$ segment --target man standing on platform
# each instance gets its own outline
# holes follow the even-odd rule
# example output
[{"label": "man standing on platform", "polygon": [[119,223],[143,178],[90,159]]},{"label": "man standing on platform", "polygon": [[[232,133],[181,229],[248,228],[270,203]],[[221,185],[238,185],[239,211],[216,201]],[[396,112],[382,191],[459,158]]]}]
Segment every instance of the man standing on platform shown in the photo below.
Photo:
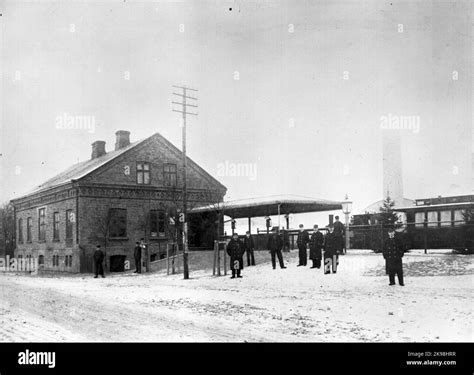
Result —
[{"label": "man standing on platform", "polygon": [[285,269],[287,267],[284,265],[282,253],[281,251],[283,246],[283,244],[282,240],[278,232],[277,226],[272,229],[272,234],[270,235],[268,240],[267,247],[270,251],[271,255],[272,265],[273,269],[276,269],[276,255],[278,258],[281,269]]},{"label": "man standing on platform", "polygon": [[344,254],[345,252],[345,245],[344,240],[345,230],[345,226],[339,220],[339,216],[335,216],[334,229],[334,234],[337,239],[338,243],[337,248],[337,253],[340,254]]},{"label": "man standing on platform", "polygon": [[244,247],[245,251],[247,254],[247,262],[248,266],[252,265],[255,266],[254,249],[254,242],[252,237],[249,230],[248,232],[247,230],[244,240]]},{"label": "man standing on platform", "polygon": [[307,264],[307,245],[309,241],[309,236],[308,232],[304,229],[304,225],[300,223],[299,228],[300,230],[298,234],[297,240],[297,244],[299,251],[299,262],[298,266],[306,266]]},{"label": "man standing on platform", "polygon": [[339,244],[338,239],[334,233],[334,229],[333,225],[328,225],[328,232],[325,237],[324,250],[324,260],[325,274],[336,273],[338,264],[338,255],[337,251]]},{"label": "man standing on platform", "polygon": [[314,230],[311,236],[309,244],[310,252],[310,259],[312,260],[313,264],[311,268],[320,268],[321,266],[322,255],[322,251],[324,244],[324,238],[323,234],[319,230],[318,225],[314,225]]},{"label": "man standing on platform", "polygon": [[400,240],[395,235],[395,231],[393,227],[390,227],[388,231],[388,239],[384,242],[383,256],[386,261],[386,269],[389,275],[389,286],[395,285],[395,275],[397,275],[399,284],[400,286],[404,286],[403,271],[403,267],[402,258],[404,254],[404,248]]},{"label": "man standing on platform", "polygon": [[234,233],[231,240],[228,244],[226,249],[227,253],[230,257],[230,267],[232,271],[232,275],[231,279],[238,278],[242,278],[241,273],[242,268],[243,270],[243,260],[244,246],[242,242],[239,238],[237,233]]}]

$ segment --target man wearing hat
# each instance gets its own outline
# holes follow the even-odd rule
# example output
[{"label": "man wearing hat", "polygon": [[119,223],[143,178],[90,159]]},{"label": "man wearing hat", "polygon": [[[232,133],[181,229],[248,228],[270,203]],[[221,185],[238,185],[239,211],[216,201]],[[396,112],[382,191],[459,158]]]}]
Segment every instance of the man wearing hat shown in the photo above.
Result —
[{"label": "man wearing hat", "polygon": [[384,243],[383,256],[386,261],[386,269],[389,275],[389,286],[395,285],[395,275],[397,275],[398,281],[400,286],[404,286],[403,271],[403,267],[402,258],[404,254],[404,249],[402,244],[398,237],[395,234],[395,230],[392,225],[388,230],[388,239]]},{"label": "man wearing hat", "polygon": [[241,273],[242,268],[243,270],[243,255],[245,251],[243,243],[240,240],[237,233],[234,233],[231,240],[228,244],[226,249],[227,253],[230,257],[230,267],[232,271],[232,279],[236,278],[242,278]]},{"label": "man wearing hat", "polygon": [[313,264],[311,268],[321,268],[322,253],[322,249],[324,245],[324,238],[323,234],[319,230],[318,225],[314,225],[314,230],[311,236],[309,244],[310,254],[309,258],[312,260]]},{"label": "man wearing hat", "polygon": [[269,237],[268,240],[267,247],[270,251],[271,255],[272,265],[273,269],[276,269],[276,257],[277,255],[279,262],[281,270],[287,268],[284,264],[282,253],[283,242],[279,234],[278,233],[278,229],[279,228],[275,227],[272,229],[272,233]]},{"label": "man wearing hat", "polygon": [[339,221],[339,216],[335,216],[334,229],[334,234],[336,237],[338,241],[338,246],[337,250],[338,254],[343,254],[344,252],[345,245],[344,240],[345,228],[344,224]]},{"label": "man wearing hat", "polygon": [[337,269],[338,261],[338,256],[337,252],[338,248],[338,239],[334,233],[334,228],[331,223],[328,227],[328,232],[325,237],[324,250],[324,256],[325,274],[336,273]]},{"label": "man wearing hat", "polygon": [[95,274],[94,278],[97,278],[99,274],[100,275],[104,278],[104,270],[103,265],[104,257],[105,257],[100,245],[97,245],[94,253],[93,256],[95,267]]},{"label": "man wearing hat", "polygon": [[297,244],[299,251],[299,262],[298,266],[306,266],[307,264],[307,245],[309,241],[309,236],[308,232],[304,229],[304,225],[300,223],[299,228],[300,230],[298,234],[297,240]]},{"label": "man wearing hat", "polygon": [[247,231],[243,241],[244,245],[245,252],[247,253],[247,262],[248,266],[253,265],[254,267],[255,263],[254,252],[254,242],[252,237],[251,236],[249,231]]}]

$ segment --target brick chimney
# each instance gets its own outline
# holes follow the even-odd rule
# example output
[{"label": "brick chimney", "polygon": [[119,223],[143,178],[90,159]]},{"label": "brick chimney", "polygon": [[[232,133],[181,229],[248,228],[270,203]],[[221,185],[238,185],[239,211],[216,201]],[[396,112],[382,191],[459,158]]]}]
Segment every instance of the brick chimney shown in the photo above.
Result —
[{"label": "brick chimney", "polygon": [[130,131],[120,130],[115,133],[116,135],[115,151],[116,150],[118,150],[128,146],[130,143]]},{"label": "brick chimney", "polygon": [[101,141],[99,140],[92,143],[92,150],[91,159],[94,159],[106,154],[105,147],[105,141]]}]

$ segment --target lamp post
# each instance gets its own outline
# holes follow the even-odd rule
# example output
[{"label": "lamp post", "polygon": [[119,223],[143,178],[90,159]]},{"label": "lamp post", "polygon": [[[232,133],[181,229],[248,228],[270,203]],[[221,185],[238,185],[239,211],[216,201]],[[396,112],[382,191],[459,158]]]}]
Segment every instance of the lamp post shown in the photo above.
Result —
[{"label": "lamp post", "polygon": [[350,248],[349,227],[349,216],[351,212],[352,207],[352,203],[348,198],[347,194],[346,194],[344,202],[342,204],[342,210],[345,215],[345,241],[346,253],[349,248]]}]

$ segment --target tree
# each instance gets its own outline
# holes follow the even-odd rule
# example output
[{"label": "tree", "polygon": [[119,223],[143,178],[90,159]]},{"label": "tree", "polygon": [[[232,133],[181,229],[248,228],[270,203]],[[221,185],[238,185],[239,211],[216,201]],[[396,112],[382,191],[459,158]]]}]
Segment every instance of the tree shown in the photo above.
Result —
[{"label": "tree", "polygon": [[9,255],[13,255],[14,250],[16,245],[15,236],[15,227],[14,210],[13,205],[9,203],[4,203],[0,208],[0,254]]},{"label": "tree", "polygon": [[394,210],[395,203],[387,193],[387,197],[383,201],[382,205],[379,209],[379,213],[375,216],[381,228],[377,228],[373,234],[375,241],[373,244],[375,252],[381,252],[384,246],[384,242],[387,230],[390,226],[396,229],[402,226],[399,222],[399,216]]},{"label": "tree", "polygon": [[400,219],[398,214],[393,209],[395,202],[391,199],[389,195],[383,200],[383,203],[379,210],[377,217],[378,221],[384,228],[392,226],[395,228],[399,228],[401,225],[399,222]]}]

